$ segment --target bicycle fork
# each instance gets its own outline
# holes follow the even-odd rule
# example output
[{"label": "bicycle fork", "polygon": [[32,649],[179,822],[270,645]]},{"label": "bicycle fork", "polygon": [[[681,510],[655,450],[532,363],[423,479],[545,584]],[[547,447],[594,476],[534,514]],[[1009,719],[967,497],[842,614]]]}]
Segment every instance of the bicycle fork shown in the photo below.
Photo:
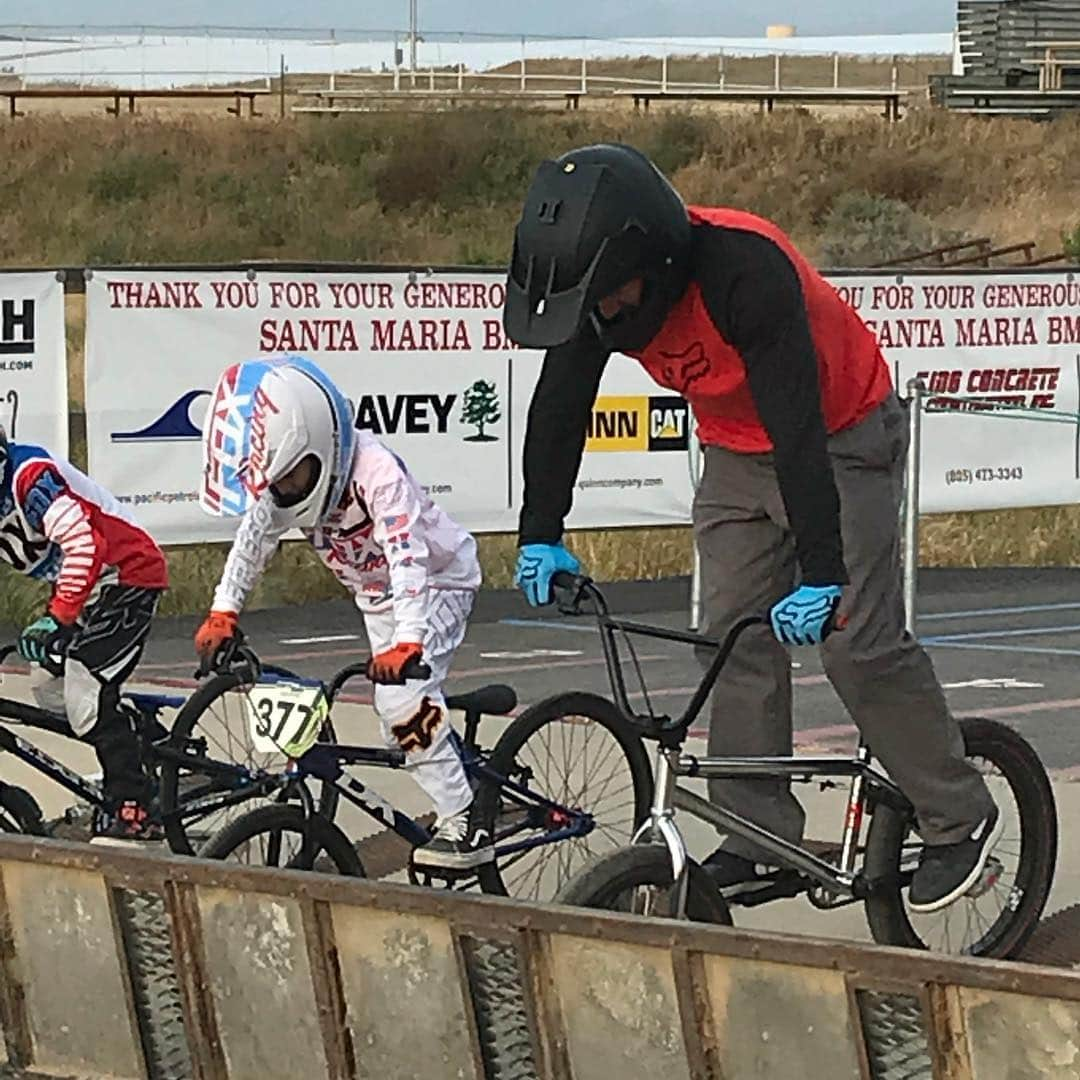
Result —
[{"label": "bicycle fork", "polygon": [[[657,756],[653,803],[648,820],[642,824],[632,838],[632,844],[654,843],[657,835],[668,850],[672,868],[673,910],[667,914],[685,919],[688,890],[688,852],[681,833],[674,820],[674,804],[677,773],[671,759],[678,759],[679,751],[664,749]],[[634,899],[635,914],[650,915],[655,896],[651,890],[643,896],[644,890],[638,890]]]}]

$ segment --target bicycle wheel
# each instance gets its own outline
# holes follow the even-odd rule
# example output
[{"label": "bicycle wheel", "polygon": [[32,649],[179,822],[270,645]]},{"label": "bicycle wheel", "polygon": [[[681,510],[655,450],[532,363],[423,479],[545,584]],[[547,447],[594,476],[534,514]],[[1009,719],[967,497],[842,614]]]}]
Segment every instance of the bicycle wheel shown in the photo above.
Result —
[{"label": "bicycle wheel", "polygon": [[[211,838],[200,852],[201,857],[238,862],[247,865],[309,870],[358,877],[366,876],[360,859],[346,835],[334,824],[316,813],[306,824],[302,808],[294,804],[275,804],[257,807],[236,818]],[[306,826],[310,829],[312,844],[308,853],[303,851]]]},{"label": "bicycle wheel", "polygon": [[637,825],[647,816],[652,795],[652,778],[647,753],[640,739],[628,727],[611,702],[592,694],[575,692],[551,697],[527,709],[506,728],[487,762],[492,772],[563,808],[584,810],[593,816],[595,829],[583,837],[543,843],[544,835],[565,826],[565,818],[494,780],[483,780],[477,792],[475,826],[488,829],[496,845],[535,839],[537,846],[502,857],[477,871],[484,892],[533,900],[548,900],[592,857],[629,844]]},{"label": "bicycle wheel", "polygon": [[873,939],[879,943],[985,957],[1009,958],[1018,952],[1037,925],[1050,893],[1057,853],[1057,816],[1053,792],[1047,774],[1034,750],[1022,736],[1002,724],[984,719],[961,719],[966,755],[983,773],[1003,819],[1003,834],[994,848],[983,881],[960,900],[939,912],[920,914],[909,911],[904,894],[922,846],[909,816],[879,803],[874,809],[867,840],[866,875],[872,879],[891,879],[891,884],[879,886],[864,904]]},{"label": "bicycle wheel", "polygon": [[[260,797],[255,789],[250,790],[246,799],[242,797],[249,781],[236,774],[219,775],[199,765],[200,760],[229,765],[239,765],[253,772],[280,773],[286,765],[285,755],[257,752],[252,742],[243,693],[250,683],[237,671],[214,676],[202,684],[176,714],[168,744],[171,751],[191,757],[191,766],[167,761],[161,764],[159,798],[166,836],[173,853],[190,855],[237,816],[250,809],[249,800]],[[311,780],[311,788],[320,814],[331,820],[336,810],[338,794],[332,785]],[[235,804],[207,812],[196,806],[196,801],[213,794],[234,791],[240,797]],[[330,718],[320,734],[320,742],[334,742],[336,737]]]},{"label": "bicycle wheel", "polygon": [[[589,865],[568,882],[555,898],[556,903],[597,909],[666,918],[675,917],[671,858],[666,846],[657,844],[631,846],[609,852]],[[696,863],[690,862],[688,870],[689,875],[686,911],[687,918],[696,921],[731,926],[732,921],[727,902]]]},{"label": "bicycle wheel", "polygon": [[0,782],[0,832],[42,836],[47,835],[47,831],[40,806],[31,794],[23,788]]}]

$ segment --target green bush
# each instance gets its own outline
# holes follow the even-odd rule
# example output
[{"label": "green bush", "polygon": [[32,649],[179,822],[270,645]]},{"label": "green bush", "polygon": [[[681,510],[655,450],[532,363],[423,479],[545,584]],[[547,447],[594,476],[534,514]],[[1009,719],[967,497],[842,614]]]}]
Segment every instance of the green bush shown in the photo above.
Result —
[{"label": "green bush", "polygon": [[868,267],[934,247],[936,238],[934,226],[930,220],[899,200],[860,192],[851,192],[838,196],[823,219],[820,237],[821,263],[831,267]]},{"label": "green bush", "polygon": [[711,118],[696,116],[686,111],[673,111],[664,114],[651,128],[639,143],[639,148],[650,156],[659,169],[669,177],[682,168],[700,159],[705,152],[708,126]]},{"label": "green bush", "polygon": [[167,155],[130,151],[119,154],[88,176],[88,188],[93,198],[103,203],[123,203],[150,198],[161,190],[175,185],[180,173],[179,164]]},{"label": "green bush", "polygon": [[1064,252],[1069,261],[1075,263],[1080,263],[1080,222],[1069,231],[1062,232],[1062,243]]}]

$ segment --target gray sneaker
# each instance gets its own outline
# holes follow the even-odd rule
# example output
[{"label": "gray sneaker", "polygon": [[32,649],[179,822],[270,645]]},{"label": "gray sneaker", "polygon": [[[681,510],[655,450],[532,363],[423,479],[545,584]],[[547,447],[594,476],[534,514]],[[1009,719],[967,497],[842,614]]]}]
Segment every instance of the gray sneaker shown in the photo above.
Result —
[{"label": "gray sneaker", "polygon": [[726,898],[732,898],[741,894],[752,892],[770,883],[778,868],[759,863],[721,848],[713,852],[700,866],[713,883]]},{"label": "gray sneaker", "polygon": [[475,829],[470,826],[470,810],[466,809],[451,817],[437,819],[432,838],[426,844],[415,849],[412,855],[413,866],[418,869],[461,871],[468,871],[494,860],[494,850],[491,837],[486,829]]},{"label": "gray sneaker", "polygon": [[996,806],[990,815],[976,826],[967,838],[958,842],[942,845],[927,845],[923,849],[909,889],[908,902],[911,910],[918,913],[930,913],[943,909],[961,898],[978,883],[994,846],[1000,838],[1003,824]]}]

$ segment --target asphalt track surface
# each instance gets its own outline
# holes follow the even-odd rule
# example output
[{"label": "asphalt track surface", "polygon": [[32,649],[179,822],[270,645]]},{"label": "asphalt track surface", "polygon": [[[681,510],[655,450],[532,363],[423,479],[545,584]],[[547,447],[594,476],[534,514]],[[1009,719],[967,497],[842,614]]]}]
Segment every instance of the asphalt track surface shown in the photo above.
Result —
[{"label": "asphalt track surface", "polygon": [[[989,716],[1011,724],[1031,741],[1056,780],[1080,780],[1080,569],[1010,568],[994,570],[923,570],[919,577],[918,632],[929,651],[955,714]],[[490,591],[479,594],[467,637],[457,656],[450,687],[455,693],[497,681],[514,686],[523,705],[570,688],[608,694],[608,679],[593,619],[564,617],[555,608],[531,609],[516,592]],[[345,600],[244,614],[242,625],[260,657],[305,675],[329,677],[336,669],[368,654],[362,619],[351,603]],[[823,673],[816,648],[793,649],[796,742],[799,747],[839,751],[850,746],[855,729]],[[700,672],[691,647],[643,637],[635,645],[654,709],[679,713],[698,684]],[[689,587],[686,578],[654,582],[616,583],[603,588],[612,612],[639,621],[679,629],[687,628]],[[192,638],[198,619],[178,617],[158,620],[136,680],[183,688],[193,686]],[[349,696],[356,701],[370,700],[370,688],[353,681]]]},{"label": "asphalt track surface", "polygon": [[[1080,965],[1080,852],[1072,840],[1080,799],[1080,570],[1059,569],[929,570],[920,575],[919,628],[955,714],[992,717],[1016,728],[1031,741],[1052,775],[1060,828],[1058,865],[1046,915],[1052,916],[1024,957],[1046,963]],[[594,620],[561,616],[554,608],[531,610],[517,593],[482,591],[452,675],[450,689],[459,692],[498,681],[515,687],[522,707],[564,690],[587,690],[608,695],[607,675]],[[328,678],[339,668],[367,655],[362,619],[350,601],[247,613],[241,622],[261,658],[306,675]],[[798,752],[847,755],[854,748],[855,730],[823,673],[816,648],[794,649],[795,741]],[[159,619],[133,685],[173,689],[180,699],[195,685],[192,638],[198,618]],[[860,906],[822,914],[800,898],[737,913],[736,926],[864,940],[869,936]],[[690,646],[641,638],[636,649],[654,708],[680,714],[701,675]],[[612,612],[640,622],[684,629],[688,621],[689,583],[685,580],[616,584],[604,588]],[[375,823],[348,806],[337,820],[362,847],[369,873],[401,880],[407,849],[387,833],[388,852],[382,852]],[[808,812],[808,836],[834,841],[844,812],[844,792],[803,785],[798,792]],[[366,704],[371,688],[358,679],[347,686],[339,728],[346,742],[381,743]],[[62,812],[72,799],[65,791],[14,761],[0,767],[0,776],[31,789],[49,818]],[[385,772],[374,780],[377,790],[407,814],[423,814],[431,809],[410,775]],[[80,772],[95,771],[96,764],[87,746],[35,731],[30,739]],[[711,828],[683,813],[679,818],[692,854],[702,859],[717,843]],[[13,664],[5,695],[26,696],[25,666]],[[703,725],[696,725],[687,749],[704,753]],[[493,720],[480,741],[490,746],[506,721]]]}]

